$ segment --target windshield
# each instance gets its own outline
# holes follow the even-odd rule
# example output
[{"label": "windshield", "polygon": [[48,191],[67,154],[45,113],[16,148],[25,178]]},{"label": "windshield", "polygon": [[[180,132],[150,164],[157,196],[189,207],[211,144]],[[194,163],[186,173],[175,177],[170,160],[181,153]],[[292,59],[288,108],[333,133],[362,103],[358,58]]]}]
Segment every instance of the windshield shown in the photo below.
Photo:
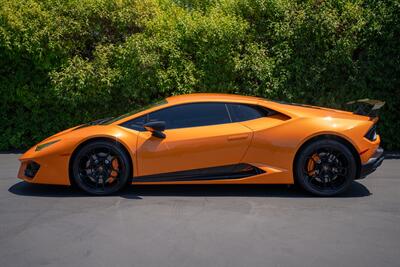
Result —
[{"label": "windshield", "polygon": [[132,111],[122,115],[115,117],[105,119],[101,120],[101,121],[99,124],[105,125],[103,124],[110,124],[117,121],[127,117],[148,109],[158,106],[166,104],[167,102],[164,98],[163,100],[152,103],[142,107],[137,108]]}]

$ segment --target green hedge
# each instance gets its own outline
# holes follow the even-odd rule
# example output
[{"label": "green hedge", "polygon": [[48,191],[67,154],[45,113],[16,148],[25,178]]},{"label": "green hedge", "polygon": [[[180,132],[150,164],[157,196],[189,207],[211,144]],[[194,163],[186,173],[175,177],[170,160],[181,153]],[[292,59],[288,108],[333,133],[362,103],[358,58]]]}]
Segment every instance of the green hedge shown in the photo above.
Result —
[{"label": "green hedge", "polygon": [[23,149],[64,128],[101,117],[117,115],[169,95],[196,92],[222,92],[261,96],[268,98],[340,108],[347,101],[366,97],[384,100],[387,104],[381,113],[380,130],[386,149],[400,149],[400,134],[399,111],[400,101],[400,1],[350,1],[234,0],[216,1],[194,0],[68,0],[2,0],[0,7],[0,150]]}]

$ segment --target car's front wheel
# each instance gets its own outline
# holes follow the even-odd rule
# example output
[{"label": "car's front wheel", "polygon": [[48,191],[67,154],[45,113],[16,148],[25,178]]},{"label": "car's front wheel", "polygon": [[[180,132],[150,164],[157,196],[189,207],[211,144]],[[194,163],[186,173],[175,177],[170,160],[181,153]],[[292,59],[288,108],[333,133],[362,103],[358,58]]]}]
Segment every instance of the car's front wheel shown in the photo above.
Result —
[{"label": "car's front wheel", "polygon": [[116,192],[126,185],[130,175],[130,165],[129,158],[126,153],[119,144],[106,141],[94,141],[80,148],[73,158],[72,169],[72,174],[75,184],[81,189],[90,194],[99,195],[108,195]]},{"label": "car's front wheel", "polygon": [[333,196],[341,193],[347,190],[350,186],[356,175],[356,162],[349,148],[340,142],[330,139],[323,139],[308,144],[305,148],[300,151],[295,164],[295,179],[304,189],[313,194],[320,196]]}]

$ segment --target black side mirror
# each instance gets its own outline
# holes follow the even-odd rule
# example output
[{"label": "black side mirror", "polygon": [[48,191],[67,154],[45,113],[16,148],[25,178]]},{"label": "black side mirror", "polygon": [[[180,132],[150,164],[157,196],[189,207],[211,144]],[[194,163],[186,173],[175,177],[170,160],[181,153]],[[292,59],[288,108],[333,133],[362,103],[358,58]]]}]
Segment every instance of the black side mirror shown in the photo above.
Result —
[{"label": "black side mirror", "polygon": [[166,136],[163,132],[165,129],[166,125],[164,121],[154,121],[152,122],[148,122],[143,125],[146,130],[152,132],[152,135],[159,138],[165,138]]}]

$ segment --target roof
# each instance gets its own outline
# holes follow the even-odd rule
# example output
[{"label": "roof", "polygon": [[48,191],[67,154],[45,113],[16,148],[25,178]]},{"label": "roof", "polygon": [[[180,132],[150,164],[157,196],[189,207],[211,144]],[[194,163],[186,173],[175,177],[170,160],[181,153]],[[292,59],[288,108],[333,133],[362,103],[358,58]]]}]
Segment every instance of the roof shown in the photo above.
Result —
[{"label": "roof", "polygon": [[194,94],[189,94],[173,96],[169,97],[166,99],[169,103],[184,102],[195,102],[200,101],[198,102],[207,101],[239,101],[237,102],[244,101],[258,101],[261,99],[257,97],[247,96],[246,96],[231,94],[227,94],[207,93],[192,93]]}]

